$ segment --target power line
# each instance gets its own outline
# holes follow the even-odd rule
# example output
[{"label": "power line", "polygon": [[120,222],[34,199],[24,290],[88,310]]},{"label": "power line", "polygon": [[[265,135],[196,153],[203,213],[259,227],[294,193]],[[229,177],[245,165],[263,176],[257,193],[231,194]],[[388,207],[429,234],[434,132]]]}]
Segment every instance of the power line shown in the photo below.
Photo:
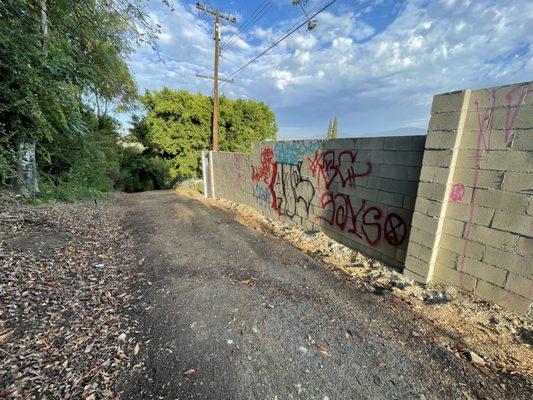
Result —
[{"label": "power line", "polygon": [[234,35],[224,43],[222,45],[223,48],[227,47],[233,44],[246,33],[249,29],[253,27],[253,25],[267,13],[278,0],[269,0],[268,2],[266,1],[262,2],[266,4],[264,6],[255,17],[252,15],[245,25],[244,24],[240,31]]},{"label": "power line", "polygon": [[[221,14],[219,9],[215,9],[209,8],[197,2],[196,7],[198,10],[214,16],[214,38],[215,42],[214,51],[214,73],[212,78],[207,75],[198,74],[195,76],[199,77],[213,79],[213,114],[212,137],[212,145],[213,151],[218,151],[218,133],[219,101],[219,60],[220,52],[219,48],[220,38],[220,28],[221,20],[225,20],[233,24],[237,23],[236,18],[229,15]],[[228,79],[223,80],[227,82],[231,82],[234,80]]]},{"label": "power line", "polygon": [[262,12],[258,15],[256,17],[254,20],[252,20],[246,29],[241,30],[240,34],[236,37],[230,43],[226,43],[225,47],[226,46],[229,46],[234,44],[250,30],[263,16],[267,14],[270,10],[279,0],[274,0],[264,8]]},{"label": "power line", "polygon": [[[254,62],[262,56],[280,43],[306,24],[308,20],[306,20],[279,39],[274,43],[247,63],[241,67],[231,74],[228,78],[231,79],[239,73],[248,66]],[[336,2],[338,0],[332,0],[309,18],[310,19],[315,17]]]},{"label": "power line", "polygon": [[[245,21],[241,29],[248,25],[250,22],[250,20],[252,20],[258,11],[259,10],[261,9],[268,0],[263,0],[259,5],[251,14],[249,19]],[[227,39],[222,41],[221,45],[223,45],[231,40],[232,40],[237,36],[239,32],[237,32],[231,36]]]}]

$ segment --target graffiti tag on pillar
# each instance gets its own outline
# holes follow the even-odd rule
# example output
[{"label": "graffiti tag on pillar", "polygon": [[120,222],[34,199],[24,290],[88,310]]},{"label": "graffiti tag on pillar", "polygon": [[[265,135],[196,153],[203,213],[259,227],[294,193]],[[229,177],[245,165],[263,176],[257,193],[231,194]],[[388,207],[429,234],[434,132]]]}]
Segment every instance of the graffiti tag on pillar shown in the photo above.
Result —
[{"label": "graffiti tag on pillar", "polygon": [[[482,111],[479,101],[475,102],[478,124],[478,129],[476,150],[472,159],[473,163],[472,168],[474,172],[470,187],[472,188],[466,226],[464,236],[463,247],[459,263],[460,281],[460,286],[464,287],[464,272],[466,259],[468,255],[471,230],[476,207],[477,207],[477,194],[480,166],[481,168],[481,160],[486,156],[485,152],[490,153],[492,149],[491,144],[491,139],[494,131],[493,116],[496,110],[497,96],[497,89],[491,90],[491,98],[490,107]],[[506,144],[511,140],[512,127],[520,109],[529,94],[533,93],[533,89],[521,86],[517,86],[506,93],[506,97],[508,105],[506,113],[503,143]],[[521,92],[518,98],[517,102],[513,104],[515,93],[520,90]]]},{"label": "graffiti tag on pillar", "polygon": [[457,183],[452,186],[452,188],[450,194],[450,200],[457,202],[462,200],[465,194],[465,187],[462,183]]}]

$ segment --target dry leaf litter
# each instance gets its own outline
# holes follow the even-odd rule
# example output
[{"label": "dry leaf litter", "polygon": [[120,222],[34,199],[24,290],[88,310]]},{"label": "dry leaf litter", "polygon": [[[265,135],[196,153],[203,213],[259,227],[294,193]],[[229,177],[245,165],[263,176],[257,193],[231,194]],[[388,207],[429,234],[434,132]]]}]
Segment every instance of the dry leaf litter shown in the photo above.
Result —
[{"label": "dry leaf litter", "polygon": [[135,262],[132,250],[133,242],[121,225],[125,211],[119,207],[104,204],[28,206],[10,200],[4,196],[0,201],[0,390],[3,398],[40,398],[82,399],[117,398],[114,388],[115,380],[120,371],[131,368],[134,355],[142,351],[133,337],[130,321],[120,310],[129,302],[128,283],[133,278],[130,273]]}]

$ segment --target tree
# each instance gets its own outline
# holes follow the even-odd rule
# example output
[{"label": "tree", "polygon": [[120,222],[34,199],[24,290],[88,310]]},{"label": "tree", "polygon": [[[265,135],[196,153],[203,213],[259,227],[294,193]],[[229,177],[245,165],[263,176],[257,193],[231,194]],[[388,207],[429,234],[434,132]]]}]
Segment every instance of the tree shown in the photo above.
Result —
[{"label": "tree", "polygon": [[330,121],[327,134],[326,137],[326,139],[332,139],[337,138],[338,134],[337,129],[338,131],[338,124],[337,117],[334,117],[334,119]]},{"label": "tree", "polygon": [[[200,176],[200,150],[210,149],[211,141],[212,107],[212,98],[201,94],[193,94],[187,91],[173,91],[164,87],[161,91],[146,92],[141,100],[147,112],[144,117],[133,117],[132,138],[144,145],[146,156],[157,156],[167,161],[171,181]],[[221,96],[220,101],[219,135],[221,151],[244,152],[250,150],[252,142],[268,139],[275,139],[278,128],[275,121],[275,115],[264,103],[251,100],[238,99],[234,100]]]},{"label": "tree", "polygon": [[336,116],[333,121],[332,127],[331,138],[333,139],[338,137],[338,121]]},{"label": "tree", "polygon": [[[35,143],[39,171],[55,171],[60,174],[67,173],[72,166],[58,161],[58,143],[69,145],[84,136],[91,136],[93,131],[86,114],[94,111],[86,107],[93,104],[96,117],[105,116],[111,107],[124,108],[132,104],[137,96],[135,85],[125,62],[137,43],[150,43],[154,48],[159,28],[149,20],[144,11],[144,2],[140,0],[38,0],[0,0],[0,112],[1,130],[7,138],[0,141],[0,183],[16,177],[16,154],[30,154],[32,147],[26,143]],[[68,150],[59,152],[65,154]]]}]

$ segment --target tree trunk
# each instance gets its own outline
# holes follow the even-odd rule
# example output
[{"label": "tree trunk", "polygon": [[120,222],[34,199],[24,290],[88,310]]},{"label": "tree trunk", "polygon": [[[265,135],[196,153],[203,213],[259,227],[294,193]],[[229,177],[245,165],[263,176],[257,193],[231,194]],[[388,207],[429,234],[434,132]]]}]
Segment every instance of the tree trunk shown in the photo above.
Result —
[{"label": "tree trunk", "polygon": [[35,140],[31,139],[26,139],[28,140],[19,143],[17,148],[18,152],[17,157],[18,161],[17,170],[16,191],[25,196],[30,196],[39,192],[36,159],[36,147]]},{"label": "tree trunk", "polygon": [[[30,196],[39,192],[37,167],[36,160],[36,143],[34,138],[27,138],[19,141],[17,148],[17,175],[15,181],[15,190],[19,193],[25,196]],[[39,0],[40,16],[40,23],[42,38],[43,61],[47,57],[48,53],[47,41],[48,37],[48,31],[47,4],[46,0]]]}]

